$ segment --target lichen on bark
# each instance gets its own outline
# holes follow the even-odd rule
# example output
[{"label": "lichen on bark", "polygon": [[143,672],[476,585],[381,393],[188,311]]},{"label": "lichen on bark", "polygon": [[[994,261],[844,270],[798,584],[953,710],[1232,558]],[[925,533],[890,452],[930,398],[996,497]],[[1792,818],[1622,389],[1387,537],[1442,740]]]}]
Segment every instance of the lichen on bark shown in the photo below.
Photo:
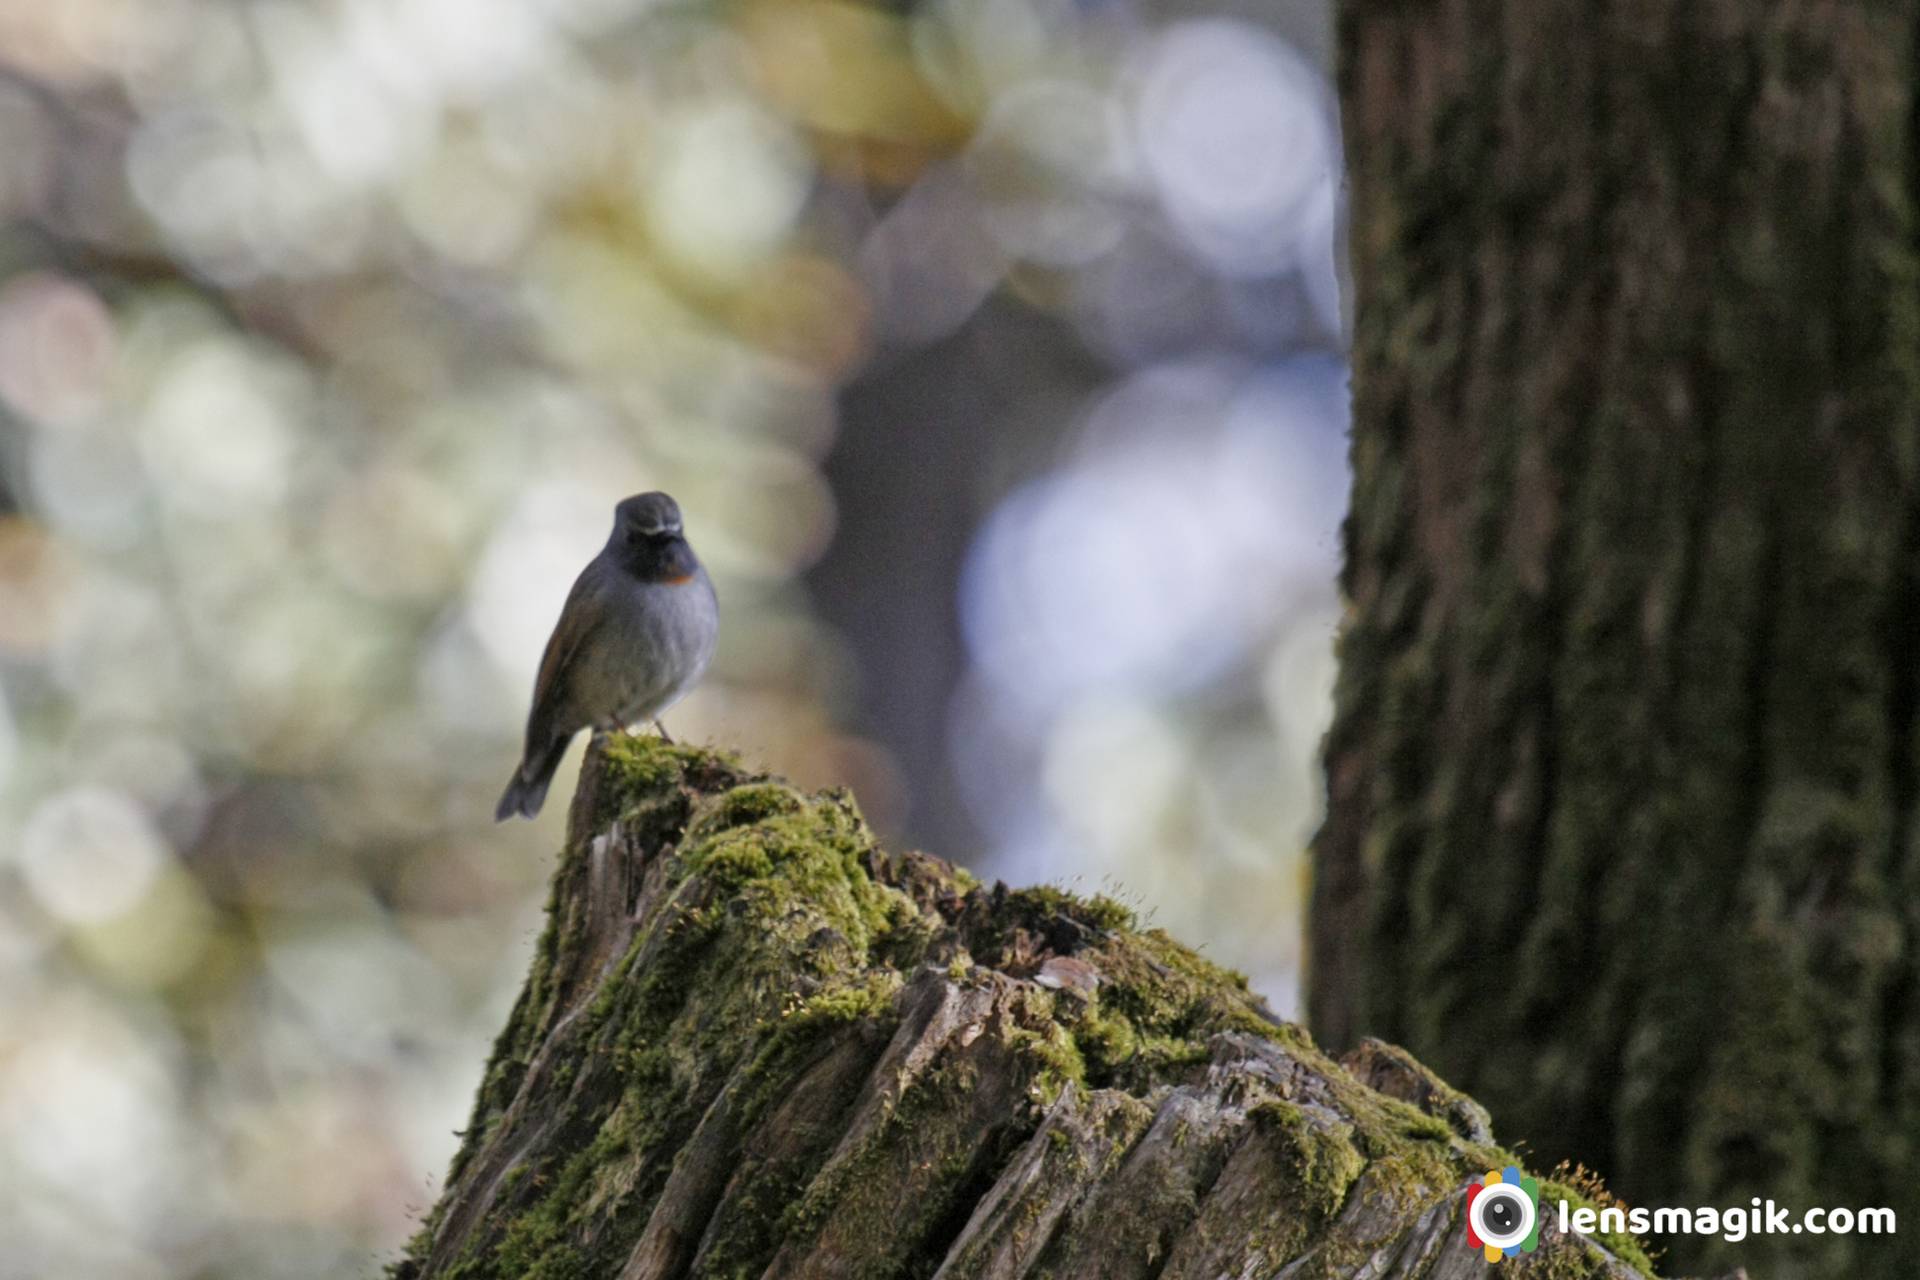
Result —
[{"label": "lichen on bark", "polygon": [[[954,1280],[1473,1275],[1484,1266],[1460,1230],[1464,1182],[1517,1159],[1493,1144],[1484,1113],[1403,1053],[1369,1041],[1342,1067],[1270,1012],[1246,984],[1105,899],[983,885],[937,858],[881,851],[846,794],[807,795],[712,752],[617,736],[590,749],[528,980],[490,1059],[441,1200],[391,1273],[398,1280],[650,1280],[661,1277],[932,1277]],[[1628,1278],[1645,1263],[1551,1231],[1519,1273]]]}]

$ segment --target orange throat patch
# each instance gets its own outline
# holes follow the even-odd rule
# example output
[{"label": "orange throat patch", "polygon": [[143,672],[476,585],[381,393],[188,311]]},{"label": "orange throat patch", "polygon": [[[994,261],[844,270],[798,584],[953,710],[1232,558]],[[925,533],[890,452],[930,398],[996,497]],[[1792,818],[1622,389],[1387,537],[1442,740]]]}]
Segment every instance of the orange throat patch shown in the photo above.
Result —
[{"label": "orange throat patch", "polygon": [[690,573],[682,575],[662,578],[657,580],[661,585],[684,585],[693,581],[694,575]]}]

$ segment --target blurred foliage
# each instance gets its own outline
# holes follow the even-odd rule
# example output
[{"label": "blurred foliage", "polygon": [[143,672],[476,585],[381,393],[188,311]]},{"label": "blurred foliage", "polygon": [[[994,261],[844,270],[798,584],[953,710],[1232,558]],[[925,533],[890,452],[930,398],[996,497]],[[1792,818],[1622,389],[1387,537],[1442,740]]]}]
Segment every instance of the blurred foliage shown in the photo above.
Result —
[{"label": "blurred foliage", "polygon": [[[988,869],[1012,877],[1106,877],[1291,1003],[1299,846],[1318,809],[1312,759],[1324,714],[1345,403],[1332,249],[1339,182],[1319,4],[1238,18],[1216,5],[947,0],[904,10],[808,0],[668,4],[629,0],[0,0],[0,1240],[0,1277],[304,1276],[368,1271],[427,1200],[526,955],[564,796],[534,826],[493,827],[491,803],[514,760],[533,666],[566,588],[623,494],[656,486],[676,493],[724,598],[723,648],[712,679],[671,718],[676,733],[728,742],[808,785],[851,784],[883,826],[953,840],[912,817],[928,765],[903,766],[861,703],[913,657],[816,607],[806,576],[821,558],[898,552],[840,539],[828,469],[847,392],[903,357],[1021,311],[1099,370],[1087,388],[1018,373],[1021,448],[946,450],[973,463],[935,481],[971,493],[963,572],[925,587],[953,611],[966,666],[910,710],[942,726]],[[887,426],[902,472],[956,422],[937,413]]]}]

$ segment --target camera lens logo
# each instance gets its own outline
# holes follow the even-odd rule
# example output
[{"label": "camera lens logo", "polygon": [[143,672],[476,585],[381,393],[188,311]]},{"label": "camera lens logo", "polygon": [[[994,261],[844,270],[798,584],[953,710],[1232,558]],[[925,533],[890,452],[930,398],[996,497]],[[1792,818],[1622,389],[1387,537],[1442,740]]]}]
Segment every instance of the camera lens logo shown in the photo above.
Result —
[{"label": "camera lens logo", "polygon": [[1533,1252],[1537,1248],[1539,1231],[1538,1184],[1536,1178],[1522,1177],[1517,1167],[1509,1166],[1503,1171],[1488,1172],[1483,1179],[1467,1186],[1466,1235],[1470,1246],[1483,1249],[1488,1262],[1497,1262],[1503,1257]]}]

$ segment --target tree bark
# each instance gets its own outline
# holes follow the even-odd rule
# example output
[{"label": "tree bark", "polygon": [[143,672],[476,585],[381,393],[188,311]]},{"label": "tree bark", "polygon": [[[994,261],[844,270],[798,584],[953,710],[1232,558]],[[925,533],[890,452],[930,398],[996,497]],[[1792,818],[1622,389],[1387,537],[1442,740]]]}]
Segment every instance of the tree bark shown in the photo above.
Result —
[{"label": "tree bark", "polygon": [[[621,736],[591,749],[553,885],[548,922],[521,997],[497,1042],[442,1199],[391,1275],[401,1280],[653,1280],[660,1277],[1200,1278],[1346,1275],[1461,1280],[1485,1273],[1460,1226],[1465,1181],[1517,1160],[1493,1144],[1484,1112],[1395,1048],[1367,1041],[1340,1066],[1270,1014],[1244,984],[1103,899],[982,885],[934,857],[880,852],[845,795],[806,796],[711,753]],[[1636,1245],[1560,1236],[1551,1220],[1519,1274],[1620,1279],[1645,1273]]]},{"label": "tree bark", "polygon": [[[1920,306],[1912,209],[1920,187],[1920,24],[1912,7],[1855,0],[1345,2],[1342,79],[1357,298],[1352,503],[1343,583],[1352,602],[1327,753],[1331,813],[1315,844],[1308,1023],[1332,1047],[1369,1033],[1401,1041],[1475,1096],[1545,1160],[1585,1160],[1636,1204],[1893,1205],[1920,1222],[1920,857],[1914,820],[1920,605]],[[1674,1241],[1676,1264],[1736,1257],[1764,1273],[1904,1277],[1913,1264],[1883,1239],[1777,1235],[1703,1246]]]}]

